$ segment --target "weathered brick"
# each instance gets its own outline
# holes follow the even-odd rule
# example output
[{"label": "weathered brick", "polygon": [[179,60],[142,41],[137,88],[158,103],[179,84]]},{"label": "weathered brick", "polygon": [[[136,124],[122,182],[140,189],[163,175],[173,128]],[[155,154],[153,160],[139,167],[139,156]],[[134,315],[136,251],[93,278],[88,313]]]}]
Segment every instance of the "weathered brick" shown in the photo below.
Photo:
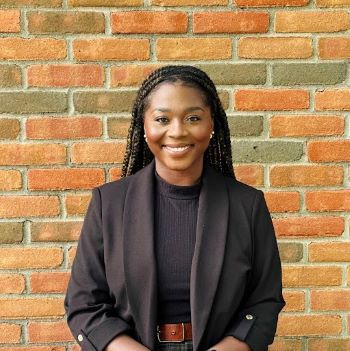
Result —
[{"label": "weathered brick", "polygon": [[300,210],[300,195],[298,192],[294,192],[276,191],[273,192],[265,192],[265,198],[270,212],[296,212]]},{"label": "weathered brick", "polygon": [[60,298],[27,298],[23,299],[15,298],[8,298],[4,299],[0,299],[0,318],[20,318],[43,317],[52,317],[63,316],[65,313],[63,305],[63,300]]},{"label": "weathered brick", "polygon": [[314,266],[284,266],[283,271],[282,278],[284,287],[297,287],[330,286],[339,286],[342,281],[342,272],[340,267],[334,266],[322,266],[318,267]]},{"label": "weathered brick", "polygon": [[309,94],[306,90],[288,89],[248,89],[246,90],[237,90],[235,93],[235,110],[261,111],[268,110],[292,110],[307,109],[309,106]]},{"label": "weathered brick", "polygon": [[0,196],[0,217],[5,218],[28,217],[37,217],[56,216],[60,213],[59,205],[59,201],[58,197],[54,196],[40,196],[20,195],[18,196]]},{"label": "weathered brick", "polygon": [[277,335],[295,336],[293,335],[303,336],[332,335],[339,335],[342,330],[342,320],[340,316],[334,315],[304,315],[294,316],[282,315],[279,319],[277,330]]},{"label": "weathered brick", "polygon": [[26,126],[26,135],[28,139],[76,139],[83,138],[100,137],[102,134],[102,124],[100,118],[90,117],[62,117],[36,118],[32,117],[27,119]]},{"label": "weathered brick", "polygon": [[0,92],[0,113],[18,114],[35,113],[65,112],[68,108],[67,94],[59,92],[49,92],[29,91],[24,92]]},{"label": "weathered brick", "polygon": [[343,168],[339,166],[295,165],[289,166],[273,166],[270,171],[270,184],[273,186],[285,187],[286,186],[312,186],[335,185],[341,185],[343,182]]},{"label": "weathered brick", "polygon": [[21,72],[20,67],[19,67],[15,65],[0,65],[0,87],[6,87],[4,88],[11,87],[17,87],[21,85]]},{"label": "weathered brick", "polygon": [[344,134],[345,120],[343,116],[331,115],[277,115],[270,118],[270,124],[269,129],[271,137],[292,136],[292,137],[305,136],[309,136],[340,135]]},{"label": "weathered brick", "polygon": [[322,243],[313,243],[309,244],[309,262],[350,262],[350,242],[332,242]]},{"label": "weathered brick", "polygon": [[77,241],[79,237],[82,226],[82,222],[64,222],[61,221],[57,222],[31,222],[31,240],[34,242],[38,241],[41,242],[56,242]]},{"label": "weathered brick", "polygon": [[201,64],[195,65],[199,68],[205,71],[210,77],[216,85],[237,85],[260,84],[265,84],[267,72],[265,64],[250,64],[242,63],[234,64],[228,63],[220,64],[214,63],[216,64]]},{"label": "weathered brick", "polygon": [[20,31],[20,11],[16,10],[0,10],[0,16],[1,20],[0,25],[0,32],[11,33],[21,32]]},{"label": "weathered brick", "polygon": [[302,351],[303,345],[302,346],[302,341],[299,339],[289,339],[285,338],[275,337],[273,344],[268,347],[268,351]]},{"label": "weathered brick", "polygon": [[345,140],[330,140],[324,141],[312,140],[308,142],[307,149],[307,153],[309,161],[318,162],[335,162],[350,161],[350,140],[349,139]]},{"label": "weathered brick", "polygon": [[278,162],[283,162],[299,160],[302,156],[303,152],[303,146],[301,142],[273,141],[240,141],[236,140],[238,141],[233,141],[232,145],[233,161],[236,162],[269,162],[273,163]]},{"label": "weathered brick", "polygon": [[123,7],[140,6],[144,5],[142,0],[68,0],[68,2],[69,6],[74,7]]},{"label": "weathered brick", "polygon": [[0,152],[1,156],[0,161],[0,165],[32,165],[55,164],[60,164],[65,163],[66,159],[66,146],[59,144],[50,144],[46,143],[40,144],[13,144],[0,144]]},{"label": "weathered brick", "polygon": [[148,39],[138,39],[100,38],[98,39],[78,39],[74,40],[73,47],[74,59],[78,61],[92,61],[115,60],[148,60],[150,53],[150,45]]},{"label": "weathered brick", "polygon": [[307,33],[330,32],[346,31],[350,27],[349,17],[346,11],[304,11],[306,12],[298,11],[278,11],[275,15],[275,32],[296,32]]},{"label": "weathered brick", "polygon": [[107,122],[108,133],[109,137],[114,138],[126,138],[127,136],[130,124],[130,118],[109,118]]},{"label": "weathered brick", "polygon": [[218,95],[221,103],[224,110],[227,110],[230,106],[229,96],[229,92],[227,91],[222,90],[218,90]]},{"label": "weathered brick", "polygon": [[[24,346],[15,347],[10,346],[12,347],[7,346],[9,347],[5,347],[1,348],[0,346],[0,351],[66,351],[66,348],[63,346],[28,346],[22,347]],[[79,345],[75,344],[72,348],[73,351],[80,351],[80,349],[81,349]]]},{"label": "weathered brick", "polygon": [[91,189],[103,184],[105,180],[104,170],[100,168],[97,169],[93,168],[61,168],[59,169],[32,169],[28,170],[28,189],[32,191],[39,190],[55,190],[78,189]]},{"label": "weathered brick", "polygon": [[183,33],[187,33],[188,19],[186,12],[164,11],[127,11],[120,12],[112,13],[111,18],[111,23],[112,33]]},{"label": "weathered brick", "polygon": [[1,222],[0,225],[0,244],[9,244],[18,243],[22,241],[23,237],[23,224],[21,223],[11,222],[5,223],[7,222]]},{"label": "weathered brick", "polygon": [[109,170],[110,181],[112,181],[117,180],[121,178],[121,173],[122,171],[120,167],[114,167]]},{"label": "weathered brick", "polygon": [[304,311],[305,309],[305,293],[301,291],[284,291],[283,294],[286,304],[284,308],[283,307],[283,312],[289,312]]},{"label": "weathered brick", "polygon": [[320,339],[313,338],[308,340],[308,351],[346,351],[350,349],[350,339],[328,339],[324,338]]},{"label": "weathered brick", "polygon": [[350,190],[332,190],[328,191],[310,191],[305,193],[305,198],[306,206],[307,210],[313,212],[336,211],[350,211]]},{"label": "weathered brick", "polygon": [[75,12],[61,11],[57,12],[51,11],[39,11],[37,12],[29,12],[27,16],[28,24],[28,29],[30,33],[37,34],[57,33],[61,34],[70,33],[78,34],[83,33],[105,33],[105,22],[103,13],[91,12]]},{"label": "weathered brick", "polygon": [[124,142],[115,142],[111,143],[101,142],[89,142],[85,143],[75,143],[72,147],[72,156],[71,158],[72,162],[77,164],[86,163],[122,163],[126,146]]},{"label": "weathered brick", "polygon": [[239,39],[238,44],[238,56],[242,58],[253,58],[260,59],[264,58],[275,59],[286,58],[284,59],[301,58],[309,58],[312,54],[312,39],[308,38],[296,37],[244,37]]},{"label": "weathered brick", "polygon": [[339,236],[343,233],[344,229],[344,218],[340,217],[332,217],[300,217],[278,218],[273,221],[275,230],[278,237],[324,237]]},{"label": "weathered brick", "polygon": [[4,323],[0,323],[0,343],[19,343],[21,338],[21,326],[17,324]]},{"label": "weathered brick", "polygon": [[162,65],[154,64],[149,64],[145,65],[127,65],[117,66],[111,67],[111,87],[124,86],[140,86],[143,80],[152,72],[156,69]]},{"label": "weathered brick", "polygon": [[288,262],[288,263],[292,262],[296,262],[300,261],[303,257],[303,245],[299,243],[279,243],[278,246],[281,259],[284,262]]},{"label": "weathered brick", "polygon": [[158,60],[213,60],[228,59],[232,57],[232,40],[229,38],[217,38],[209,37],[207,38],[161,38],[156,40],[156,52]]},{"label": "weathered brick", "polygon": [[323,59],[346,59],[350,58],[350,37],[342,36],[339,37],[320,38],[318,42],[318,47],[319,57]]},{"label": "weathered brick", "polygon": [[261,135],[263,128],[263,116],[228,116],[228,123],[230,130],[230,135],[235,136],[256,136]]},{"label": "weathered brick", "polygon": [[68,251],[68,259],[69,267],[71,267],[74,260],[76,254],[77,248],[75,245],[74,247],[70,247]]},{"label": "weathered brick", "polygon": [[314,291],[311,291],[311,309],[315,311],[343,311],[341,310],[348,311],[350,308],[350,290],[334,290],[330,291],[324,290],[318,290]]},{"label": "weathered brick", "polygon": [[68,283],[70,276],[69,272],[35,272],[30,274],[30,289],[31,293],[65,293],[67,288]]},{"label": "weathered brick", "polygon": [[5,118],[7,119],[0,119],[0,139],[16,139],[19,133],[20,129],[19,121],[16,119]]},{"label": "weathered brick", "polygon": [[314,85],[318,84],[323,85],[332,85],[344,82],[347,75],[347,63],[321,63],[300,63],[278,64],[274,64],[272,68],[272,77],[273,85],[303,85],[310,84]]},{"label": "weathered brick", "polygon": [[9,7],[9,6],[16,7],[20,6],[33,7],[60,7],[62,4],[62,0],[1,0],[1,4],[0,6],[4,6]]},{"label": "weathered brick", "polygon": [[40,65],[30,66],[28,69],[28,83],[30,86],[45,87],[82,87],[86,86],[88,87],[103,86],[104,82],[104,70],[102,66],[94,65],[81,64],[79,65]]},{"label": "weathered brick", "polygon": [[112,113],[121,112],[130,112],[133,104],[136,97],[136,91],[120,91],[116,92],[106,91],[97,91],[95,92],[91,91],[89,92],[77,92],[73,95],[75,110],[76,112],[85,113],[104,113],[108,112]]},{"label": "weathered brick", "polygon": [[15,293],[20,294],[24,292],[25,286],[25,280],[23,275],[19,274],[0,274],[0,294],[11,294]]},{"label": "weathered brick", "polygon": [[264,169],[262,166],[256,165],[246,165],[242,164],[244,165],[235,165],[234,168],[235,175],[237,180],[250,185],[253,186],[262,186],[264,183]]},{"label": "weathered brick", "polygon": [[315,97],[315,106],[316,110],[350,110],[350,89],[336,89],[338,90],[333,90],[317,91]]},{"label": "weathered brick", "polygon": [[0,269],[21,269],[44,268],[54,268],[60,266],[63,260],[62,248],[36,247],[37,248],[29,247],[2,248],[0,250]]},{"label": "weathered brick", "polygon": [[56,59],[54,60],[64,59],[66,56],[66,44],[65,40],[61,39],[47,38],[18,38],[10,37],[8,38],[0,38],[0,60],[43,60]]},{"label": "weathered brick", "polygon": [[83,215],[86,213],[88,205],[90,201],[91,197],[90,193],[89,195],[67,195],[65,201],[66,211],[68,215]]},{"label": "weathered brick", "polygon": [[269,15],[265,12],[261,13],[257,12],[245,12],[241,11],[237,12],[223,12],[198,12],[193,14],[193,33],[264,33],[268,31],[269,25]]},{"label": "weathered brick", "polygon": [[195,7],[204,6],[227,5],[228,1],[229,0],[151,0],[151,4],[153,5],[160,6],[197,6]]},{"label": "weathered brick", "polygon": [[240,7],[267,7],[286,6],[304,6],[308,4],[309,0],[234,0],[235,4]]},{"label": "weathered brick", "polygon": [[30,322],[28,326],[29,342],[32,343],[37,343],[58,342],[62,342],[75,341],[69,329],[66,321],[58,321],[56,322]]},{"label": "weathered brick", "polygon": [[[21,188],[22,186],[22,180],[20,171],[16,170],[0,170],[0,191],[4,191],[17,190]],[[0,126],[1,128],[1,124],[0,122]]]}]

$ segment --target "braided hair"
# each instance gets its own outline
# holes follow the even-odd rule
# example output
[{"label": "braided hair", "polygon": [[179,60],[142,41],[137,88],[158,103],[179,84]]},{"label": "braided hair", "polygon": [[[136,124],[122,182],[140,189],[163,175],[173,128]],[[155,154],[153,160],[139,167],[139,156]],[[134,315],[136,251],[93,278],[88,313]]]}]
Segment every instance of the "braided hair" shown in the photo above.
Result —
[{"label": "braided hair", "polygon": [[212,117],[214,121],[214,129],[215,133],[211,139],[208,149],[205,152],[204,157],[210,166],[225,175],[235,178],[232,162],[230,135],[226,114],[223,108],[216,89],[215,85],[205,72],[195,67],[186,65],[170,65],[159,68],[151,73],[143,82],[138,92],[132,111],[132,117],[127,139],[127,145],[123,163],[122,174],[121,176],[124,177],[135,173],[151,162],[154,157],[149,148],[144,138],[144,113],[148,107],[150,94],[159,84],[166,82],[181,82],[181,84],[199,89],[204,96],[206,103],[210,106]]}]

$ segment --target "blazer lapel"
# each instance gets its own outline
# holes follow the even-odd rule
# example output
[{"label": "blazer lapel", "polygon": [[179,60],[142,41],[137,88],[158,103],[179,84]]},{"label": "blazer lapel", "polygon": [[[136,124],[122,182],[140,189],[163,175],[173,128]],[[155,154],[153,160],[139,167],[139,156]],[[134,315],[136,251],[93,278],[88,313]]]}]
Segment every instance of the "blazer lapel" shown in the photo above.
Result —
[{"label": "blazer lapel", "polygon": [[193,350],[198,351],[210,314],[218,284],[224,257],[227,231],[229,208],[229,204],[226,186],[222,176],[209,167],[205,167],[202,182],[202,187],[199,200],[195,250],[192,262],[191,273],[190,291],[191,313],[193,332]]},{"label": "blazer lapel", "polygon": [[124,267],[125,275],[126,289],[135,323],[136,330],[146,346],[152,350],[154,347],[154,339],[156,335],[157,309],[157,295],[156,262],[154,248],[154,160],[149,165],[144,168],[134,175],[130,182],[126,196],[123,220]]}]

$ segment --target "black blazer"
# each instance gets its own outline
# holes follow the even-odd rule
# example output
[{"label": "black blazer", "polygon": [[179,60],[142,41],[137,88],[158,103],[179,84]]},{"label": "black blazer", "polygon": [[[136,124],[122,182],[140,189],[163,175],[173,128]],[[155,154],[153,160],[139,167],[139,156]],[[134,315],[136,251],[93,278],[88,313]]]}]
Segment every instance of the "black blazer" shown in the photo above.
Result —
[{"label": "black blazer", "polygon": [[[195,249],[191,268],[190,295],[194,351],[205,351],[227,335],[231,335],[249,344],[253,351],[265,351],[274,338],[278,314],[285,304],[281,292],[281,266],[273,226],[262,191],[220,174],[205,165],[199,201]],[[102,351],[111,340],[122,332],[127,332],[150,349],[154,349],[156,339],[157,295],[157,282],[153,235],[154,163],[152,163],[133,175],[95,188],[84,221],[65,301],[68,325],[83,351]]]}]

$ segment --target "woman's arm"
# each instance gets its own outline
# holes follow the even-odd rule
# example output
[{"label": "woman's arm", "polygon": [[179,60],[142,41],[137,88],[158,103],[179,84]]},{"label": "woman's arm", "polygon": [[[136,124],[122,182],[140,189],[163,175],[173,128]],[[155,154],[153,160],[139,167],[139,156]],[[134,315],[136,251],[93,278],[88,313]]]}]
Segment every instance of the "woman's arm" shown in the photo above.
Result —
[{"label": "woman's arm", "polygon": [[225,337],[218,343],[212,347],[211,346],[210,350],[221,351],[251,351],[250,347],[244,342],[241,341],[237,339],[232,336],[228,336],[226,337]]},{"label": "woman's arm", "polygon": [[129,350],[136,351],[150,351],[150,350],[141,344],[139,343],[128,335],[124,334],[121,334],[112,340],[107,346],[105,350],[106,351],[131,351]]}]

